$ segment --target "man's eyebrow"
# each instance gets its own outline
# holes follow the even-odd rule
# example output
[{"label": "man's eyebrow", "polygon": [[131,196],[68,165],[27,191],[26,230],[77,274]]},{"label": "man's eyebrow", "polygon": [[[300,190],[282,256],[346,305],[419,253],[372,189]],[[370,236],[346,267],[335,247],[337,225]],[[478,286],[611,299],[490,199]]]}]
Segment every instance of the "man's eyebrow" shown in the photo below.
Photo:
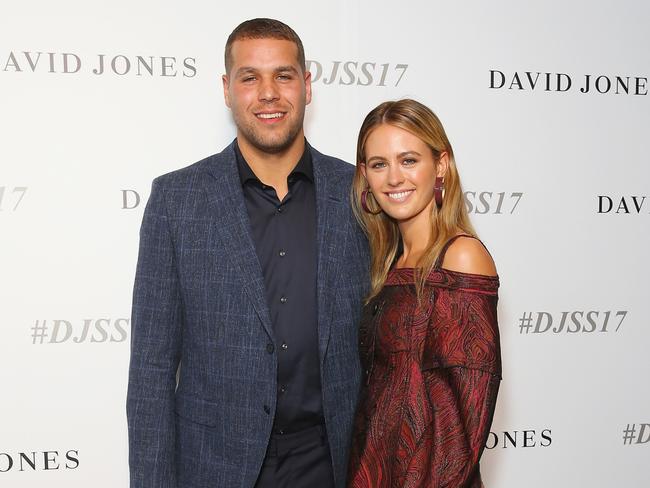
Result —
[{"label": "man's eyebrow", "polygon": [[292,65],[289,65],[285,66],[280,66],[275,69],[275,72],[291,72],[297,74],[298,74],[298,70],[293,66]]},{"label": "man's eyebrow", "polygon": [[240,68],[235,72],[235,76],[240,76],[244,74],[253,73],[254,73],[258,70],[254,69],[256,68],[250,67],[245,66]]},{"label": "man's eyebrow", "polygon": [[[241,76],[245,74],[256,74],[259,70],[253,67],[249,66],[244,66],[237,69],[234,76]],[[274,73],[286,72],[290,72],[294,74],[299,74],[298,70],[294,66],[290,65],[284,66],[279,66],[274,69]]]}]

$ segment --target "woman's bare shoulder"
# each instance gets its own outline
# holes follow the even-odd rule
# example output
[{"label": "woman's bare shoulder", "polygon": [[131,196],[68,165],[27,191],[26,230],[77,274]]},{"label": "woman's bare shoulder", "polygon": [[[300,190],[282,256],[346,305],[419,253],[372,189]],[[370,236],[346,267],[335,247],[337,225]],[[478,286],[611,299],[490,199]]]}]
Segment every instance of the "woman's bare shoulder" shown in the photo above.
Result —
[{"label": "woman's bare shoulder", "polygon": [[450,245],[445,254],[442,267],[448,270],[479,275],[493,276],[497,275],[496,267],[492,258],[482,243],[477,239],[463,236],[458,238]]}]

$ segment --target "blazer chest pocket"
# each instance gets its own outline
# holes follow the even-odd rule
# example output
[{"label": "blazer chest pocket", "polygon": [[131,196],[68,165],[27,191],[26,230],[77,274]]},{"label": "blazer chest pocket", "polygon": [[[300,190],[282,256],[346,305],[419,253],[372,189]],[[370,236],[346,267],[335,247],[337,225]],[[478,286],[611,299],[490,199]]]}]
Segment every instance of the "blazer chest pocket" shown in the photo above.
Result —
[{"label": "blazer chest pocket", "polygon": [[175,403],[175,411],[178,416],[184,419],[194,423],[206,426],[213,427],[218,424],[220,416],[220,407],[215,403],[186,396],[177,396]]}]

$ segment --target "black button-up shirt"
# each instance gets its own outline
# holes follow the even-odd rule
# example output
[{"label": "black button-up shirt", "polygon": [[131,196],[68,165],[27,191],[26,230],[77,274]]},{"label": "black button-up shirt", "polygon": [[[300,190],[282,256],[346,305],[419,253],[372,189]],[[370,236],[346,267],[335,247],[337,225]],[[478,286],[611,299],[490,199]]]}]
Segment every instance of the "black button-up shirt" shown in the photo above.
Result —
[{"label": "black button-up shirt", "polygon": [[265,284],[267,300],[276,342],[267,344],[267,353],[278,355],[278,383],[276,416],[274,422],[274,434],[281,434],[296,431],[322,423],[322,404],[319,361],[317,323],[317,259],[316,206],[313,167],[307,142],[304,153],[288,177],[288,192],[281,203],[274,188],[264,184],[259,180],[243,157],[237,145],[235,147],[237,162],[254,243],[261,266]]}]

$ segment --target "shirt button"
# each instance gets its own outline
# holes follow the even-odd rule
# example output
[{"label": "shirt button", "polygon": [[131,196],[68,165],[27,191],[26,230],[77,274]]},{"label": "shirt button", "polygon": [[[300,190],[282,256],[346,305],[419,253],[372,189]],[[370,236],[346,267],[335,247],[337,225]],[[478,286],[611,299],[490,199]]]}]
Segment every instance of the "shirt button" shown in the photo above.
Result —
[{"label": "shirt button", "polygon": [[269,406],[264,404],[263,409],[266,414],[270,414],[270,410],[271,411]]},{"label": "shirt button", "polygon": [[283,208],[284,207],[281,206],[277,207],[277,211],[278,213],[282,213],[283,212]]},{"label": "shirt button", "polygon": [[266,347],[267,352],[270,354],[272,354],[274,351],[274,345],[272,343],[268,343]]},{"label": "shirt button", "polygon": [[283,342],[281,345],[281,347],[283,350],[287,350],[288,349],[288,345],[287,344]]},{"label": "shirt button", "polygon": [[280,386],[279,391],[282,395],[283,394],[286,392],[286,387],[283,385],[284,386]]},{"label": "shirt button", "polygon": [[284,430],[282,429],[280,429],[276,432],[280,435],[284,435]]},{"label": "shirt button", "polygon": [[288,299],[286,298],[288,297],[283,296],[280,298],[280,302],[284,304],[285,303],[286,303]]},{"label": "shirt button", "polygon": [[286,253],[286,251],[284,250],[280,250],[279,252],[279,256],[281,257],[285,257]]}]

